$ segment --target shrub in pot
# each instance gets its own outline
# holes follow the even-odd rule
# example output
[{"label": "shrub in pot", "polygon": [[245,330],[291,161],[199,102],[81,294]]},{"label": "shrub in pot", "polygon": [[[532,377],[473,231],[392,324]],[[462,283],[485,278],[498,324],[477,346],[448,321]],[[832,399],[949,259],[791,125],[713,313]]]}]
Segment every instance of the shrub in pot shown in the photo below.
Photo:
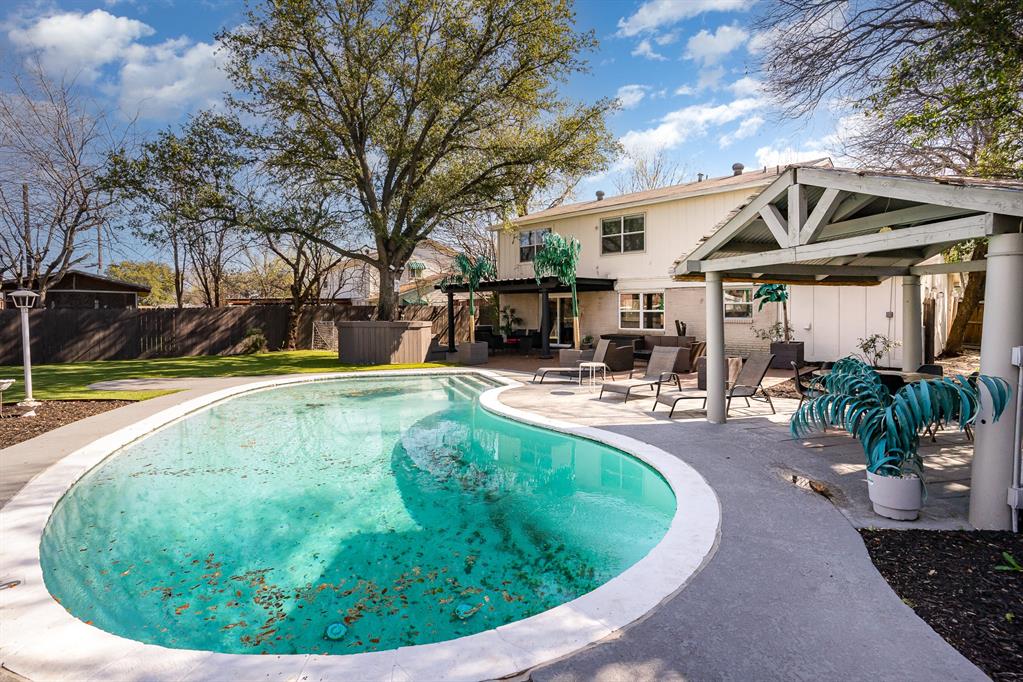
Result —
[{"label": "shrub in pot", "polygon": [[782,321],[775,324],[765,330],[754,329],[754,333],[763,340],[770,341],[770,350],[774,356],[771,367],[777,369],[790,369],[792,361],[796,363],[797,367],[801,367],[805,364],[804,357],[804,342],[791,340],[793,329],[789,321],[787,302],[789,298],[788,285],[780,284],[764,284],[759,286],[753,295],[754,300],[760,300],[758,311],[762,310],[767,303],[777,303],[781,305],[782,311]]},{"label": "shrub in pot", "polygon": [[814,379],[815,387],[825,393],[803,403],[791,418],[790,429],[795,438],[828,427],[841,427],[861,442],[867,465],[868,490],[875,512],[886,517],[901,520],[912,520],[918,516],[923,497],[923,470],[919,447],[921,434],[931,425],[944,426],[955,422],[961,429],[975,420],[981,399],[979,387],[983,383],[992,401],[993,420],[997,420],[1008,403],[1010,387],[1003,379],[974,373],[968,376],[958,375],[908,383],[893,394],[885,387],[876,371],[858,358],[847,357],[837,361],[829,374]]}]

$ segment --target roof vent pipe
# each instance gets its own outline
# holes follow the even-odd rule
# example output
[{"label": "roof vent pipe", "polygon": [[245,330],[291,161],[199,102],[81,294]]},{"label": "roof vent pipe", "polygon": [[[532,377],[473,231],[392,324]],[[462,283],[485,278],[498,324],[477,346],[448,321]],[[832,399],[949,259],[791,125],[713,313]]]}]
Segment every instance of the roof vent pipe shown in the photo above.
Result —
[{"label": "roof vent pipe", "polygon": [[597,201],[601,201],[604,199],[605,193],[604,191],[598,191],[600,190],[596,191],[596,199]]},{"label": "roof vent pipe", "polygon": [[742,174],[744,169],[744,165],[738,162],[732,165],[733,175],[737,176]]},{"label": "roof vent pipe", "polygon": [[704,174],[702,173],[698,173],[697,180],[697,182],[702,182],[704,178]]}]

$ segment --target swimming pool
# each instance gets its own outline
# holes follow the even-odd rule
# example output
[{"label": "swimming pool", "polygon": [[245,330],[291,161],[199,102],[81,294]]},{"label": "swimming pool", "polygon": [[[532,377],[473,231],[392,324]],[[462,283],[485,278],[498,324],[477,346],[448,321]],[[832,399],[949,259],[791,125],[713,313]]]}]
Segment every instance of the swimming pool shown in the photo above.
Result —
[{"label": "swimming pool", "polygon": [[111,633],[162,646],[232,653],[357,653],[446,640],[488,630],[550,609],[597,588],[643,558],[667,532],[677,505],[671,488],[653,468],[608,445],[519,423],[480,409],[477,396],[490,385],[475,376],[418,376],[305,383],[245,394],[182,419],[126,447],[84,476],[55,507],[41,539],[41,561],[47,588],[76,617]]}]

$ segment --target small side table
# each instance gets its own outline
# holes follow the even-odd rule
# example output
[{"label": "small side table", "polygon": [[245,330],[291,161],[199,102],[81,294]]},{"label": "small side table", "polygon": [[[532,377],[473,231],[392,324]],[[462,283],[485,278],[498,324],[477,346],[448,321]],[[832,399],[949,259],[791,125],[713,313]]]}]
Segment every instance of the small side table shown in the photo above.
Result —
[{"label": "small side table", "polygon": [[601,382],[606,381],[606,376],[607,364],[603,362],[585,361],[578,364],[579,371],[578,380],[580,385],[582,385],[583,374],[583,370],[588,370],[588,388],[592,389],[596,383],[596,372],[599,367],[601,375]]}]

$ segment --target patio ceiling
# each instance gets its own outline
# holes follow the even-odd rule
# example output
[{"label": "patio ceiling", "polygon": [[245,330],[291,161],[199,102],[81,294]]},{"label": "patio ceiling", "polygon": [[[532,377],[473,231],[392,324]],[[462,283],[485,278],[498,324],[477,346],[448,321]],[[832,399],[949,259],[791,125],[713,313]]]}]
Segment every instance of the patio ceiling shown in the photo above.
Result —
[{"label": "patio ceiling", "polygon": [[1023,209],[1023,183],[955,177],[921,177],[792,165],[778,179],[733,212],[689,254],[676,262],[675,279],[703,279],[707,272],[719,272],[724,280],[826,285],[873,285],[888,277],[983,269],[986,262],[920,265],[956,242],[1019,230]]}]

